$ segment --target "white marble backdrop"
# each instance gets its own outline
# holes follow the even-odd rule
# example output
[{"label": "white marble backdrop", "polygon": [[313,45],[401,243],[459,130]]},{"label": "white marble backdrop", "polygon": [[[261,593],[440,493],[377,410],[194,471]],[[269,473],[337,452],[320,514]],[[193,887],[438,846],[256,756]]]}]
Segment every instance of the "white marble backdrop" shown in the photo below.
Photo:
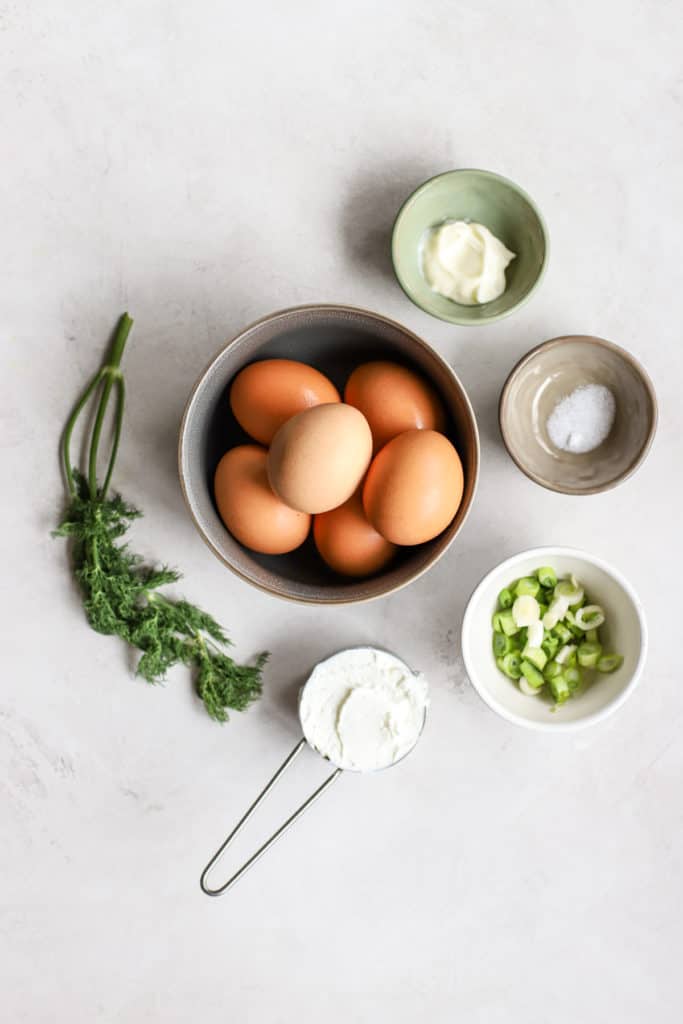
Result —
[{"label": "white marble backdrop", "polygon": [[[65,1021],[75,1024],[364,1022],[502,1024],[673,1024],[681,1019],[682,686],[680,666],[683,353],[681,342],[681,26],[677,3],[607,2],[305,2],[6,0],[0,3],[0,123],[3,518],[3,679],[0,706],[2,1016],[11,1024]],[[275,308],[322,299],[357,304],[394,316],[426,338],[455,367],[473,399],[484,443],[481,482],[473,514],[448,557],[416,585],[369,607],[324,610],[290,607],[244,586],[209,555],[185,513],[175,473],[174,441],[185,396],[205,361],[237,328]],[[64,544],[49,538],[63,498],[55,445],[69,405],[98,360],[115,318],[127,307],[137,320],[125,361],[130,397],[116,483],[147,515],[132,531],[135,547],[184,569],[183,592],[225,621],[243,659],[267,646],[273,653],[262,703],[222,729],[208,720],[181,670],[156,690],[133,678],[124,646],[88,630],[67,571]],[[651,626],[651,655],[640,690],[613,720],[577,736],[540,736],[511,727],[485,708],[465,679],[458,647],[459,620],[469,591],[490,565],[521,548],[543,542],[582,546],[618,564],[642,595]],[[357,641],[388,645],[430,675],[433,708],[420,748],[403,766],[376,778],[347,778],[223,901],[200,894],[197,874],[209,854],[296,737],[292,688],[316,658]],[[495,403],[507,372],[524,351],[545,338],[569,332],[598,333],[627,347],[649,367],[662,409],[653,453],[639,473],[615,492],[570,500],[535,487],[515,469],[498,440]],[[539,294],[517,316],[481,330],[455,329],[414,309],[393,282],[387,260],[387,237],[397,204],[424,177],[455,166],[488,167],[518,180],[539,202],[551,231],[551,266]],[[252,843],[324,769],[310,754],[259,819]]]}]

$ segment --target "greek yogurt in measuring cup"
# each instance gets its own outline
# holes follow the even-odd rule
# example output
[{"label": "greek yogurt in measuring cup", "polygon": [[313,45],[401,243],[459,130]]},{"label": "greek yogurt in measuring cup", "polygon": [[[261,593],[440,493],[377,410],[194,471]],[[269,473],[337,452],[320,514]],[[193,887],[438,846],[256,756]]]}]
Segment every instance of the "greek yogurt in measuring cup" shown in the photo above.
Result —
[{"label": "greek yogurt in measuring cup", "polygon": [[299,711],[304,734],[309,744],[338,767],[360,771],[372,771],[388,767],[404,757],[416,743],[422,730],[428,703],[427,684],[423,676],[412,672],[402,661],[390,653],[372,648],[358,648],[343,651],[318,664],[309,678],[302,692]]}]

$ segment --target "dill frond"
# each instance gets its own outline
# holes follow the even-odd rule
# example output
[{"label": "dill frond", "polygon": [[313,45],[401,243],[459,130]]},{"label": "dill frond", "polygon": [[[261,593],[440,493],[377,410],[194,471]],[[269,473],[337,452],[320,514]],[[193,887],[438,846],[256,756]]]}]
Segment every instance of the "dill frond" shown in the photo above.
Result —
[{"label": "dill frond", "polygon": [[[110,359],[89,384],[68,421],[62,441],[62,455],[69,494],[68,506],[54,535],[70,539],[73,572],[81,590],[85,615],[91,627],[99,633],[118,636],[140,652],[136,673],[151,684],[163,681],[171,668],[180,663],[192,668],[196,690],[211,718],[225,723],[231,710],[244,711],[262,692],[262,670],[268,654],[261,654],[252,665],[239,665],[224,651],[231,643],[219,623],[204,610],[186,601],[169,599],[159,589],[182,578],[173,568],[148,565],[122,541],[132,522],[142,514],[117,494],[107,495],[115,462],[121,430],[124,404],[124,387],[119,364],[132,321],[125,313],[119,322]],[[90,445],[87,477],[71,465],[70,441],[74,426],[90,399],[99,393],[100,397]],[[103,488],[99,487],[96,475],[98,449],[106,407],[113,389],[118,392],[114,441]]]}]

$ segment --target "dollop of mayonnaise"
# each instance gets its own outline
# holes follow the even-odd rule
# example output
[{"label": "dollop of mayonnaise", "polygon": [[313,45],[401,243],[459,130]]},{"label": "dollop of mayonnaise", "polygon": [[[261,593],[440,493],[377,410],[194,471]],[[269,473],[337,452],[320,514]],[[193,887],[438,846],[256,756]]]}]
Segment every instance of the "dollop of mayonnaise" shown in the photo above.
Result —
[{"label": "dollop of mayonnaise", "polygon": [[423,245],[423,270],[425,278],[432,289],[459,304],[474,305],[489,302],[499,297],[506,290],[505,269],[516,256],[483,224],[458,220],[444,223],[430,230]]},{"label": "dollop of mayonnaise", "polygon": [[391,766],[411,750],[421,733],[428,701],[426,680],[413,672],[394,655],[372,648],[359,648],[340,652],[316,666],[302,692],[299,711],[305,737],[313,747],[339,767],[361,771],[372,771]]}]

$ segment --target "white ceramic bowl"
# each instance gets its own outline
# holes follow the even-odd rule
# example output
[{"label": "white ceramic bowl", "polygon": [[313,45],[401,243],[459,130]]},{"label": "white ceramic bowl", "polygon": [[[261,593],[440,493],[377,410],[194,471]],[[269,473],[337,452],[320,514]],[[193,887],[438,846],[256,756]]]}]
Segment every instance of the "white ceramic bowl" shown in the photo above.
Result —
[{"label": "white ceramic bowl", "polygon": [[[462,626],[462,652],[467,673],[472,684],[490,708],[509,721],[528,728],[551,731],[575,730],[601,720],[619,708],[637,685],[647,653],[647,629],[642,606],[632,587],[617,570],[601,559],[579,550],[561,547],[541,547],[522,552],[509,558],[490,571],[475,589],[467,605]],[[560,577],[572,572],[584,586],[592,601],[605,608],[606,622],[600,632],[608,649],[624,656],[623,665],[612,674],[601,675],[585,691],[556,710],[542,697],[526,696],[497,668],[492,651],[492,616],[495,611],[498,593],[514,579],[524,576],[545,565],[552,566]]]}]

